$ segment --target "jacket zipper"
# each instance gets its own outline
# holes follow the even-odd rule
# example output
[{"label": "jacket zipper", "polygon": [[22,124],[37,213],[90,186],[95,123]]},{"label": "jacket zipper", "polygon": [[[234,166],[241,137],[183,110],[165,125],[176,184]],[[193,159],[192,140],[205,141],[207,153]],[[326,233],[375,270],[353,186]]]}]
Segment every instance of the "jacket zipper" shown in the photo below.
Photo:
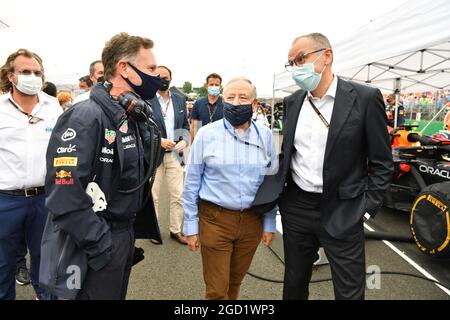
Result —
[{"label": "jacket zipper", "polygon": [[60,256],[58,262],[56,271],[55,282],[55,286],[57,283],[58,277],[60,269],[60,268],[63,258],[65,255],[70,238],[66,233],[66,236]]}]

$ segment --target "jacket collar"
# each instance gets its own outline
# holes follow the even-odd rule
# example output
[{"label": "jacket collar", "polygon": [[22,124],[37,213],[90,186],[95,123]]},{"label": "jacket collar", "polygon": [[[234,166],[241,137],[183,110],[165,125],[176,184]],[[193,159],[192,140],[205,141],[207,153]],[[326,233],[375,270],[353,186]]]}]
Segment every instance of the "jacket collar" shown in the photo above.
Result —
[{"label": "jacket collar", "polygon": [[96,102],[102,109],[115,126],[117,130],[120,126],[127,118],[124,108],[119,104],[117,100],[112,99],[105,87],[100,83],[95,85],[91,90],[90,98]]}]

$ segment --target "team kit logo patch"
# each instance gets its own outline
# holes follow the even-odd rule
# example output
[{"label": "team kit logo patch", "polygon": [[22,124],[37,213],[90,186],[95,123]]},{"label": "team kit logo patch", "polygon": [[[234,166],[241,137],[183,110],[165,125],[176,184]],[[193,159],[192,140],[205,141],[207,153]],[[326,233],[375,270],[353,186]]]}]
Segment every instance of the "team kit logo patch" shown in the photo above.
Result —
[{"label": "team kit logo patch", "polygon": [[76,136],[76,131],[74,129],[70,128],[68,128],[62,135],[61,137],[62,141],[66,142],[67,141],[73,140]]},{"label": "team kit logo patch", "polygon": [[125,134],[128,132],[128,122],[129,121],[125,120],[119,129],[119,131]]},{"label": "team kit logo patch", "polygon": [[78,158],[76,157],[57,157],[59,158],[54,158],[54,162],[53,166],[55,167],[66,166],[77,166]]},{"label": "team kit logo patch", "polygon": [[70,144],[69,147],[58,147],[57,152],[58,154],[65,153],[70,153],[75,152],[77,151],[76,146],[77,145],[74,145]]},{"label": "team kit logo patch", "polygon": [[115,141],[116,137],[116,132],[113,130],[111,130],[105,129],[105,139],[109,142],[107,143],[111,144]]},{"label": "team kit logo patch", "polygon": [[56,171],[56,175],[55,184],[58,185],[73,185],[74,183],[74,182],[71,171],[59,170],[60,171]]}]

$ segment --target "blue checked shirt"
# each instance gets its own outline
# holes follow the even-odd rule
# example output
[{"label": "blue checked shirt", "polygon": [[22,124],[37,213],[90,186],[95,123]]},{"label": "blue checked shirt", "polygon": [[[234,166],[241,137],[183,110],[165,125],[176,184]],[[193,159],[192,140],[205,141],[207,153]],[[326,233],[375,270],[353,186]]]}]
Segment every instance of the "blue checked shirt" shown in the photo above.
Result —
[{"label": "blue checked shirt", "polygon": [[[183,194],[184,222],[184,234],[188,236],[199,234],[198,215],[198,204],[200,199],[211,202],[224,208],[235,210],[242,210],[250,208],[259,187],[263,181],[265,175],[274,174],[278,168],[271,131],[267,127],[252,123],[243,136],[240,136],[227,120],[223,119],[204,126],[198,131],[191,149],[187,168]],[[263,220],[265,232],[276,232],[275,210],[264,214]]]}]

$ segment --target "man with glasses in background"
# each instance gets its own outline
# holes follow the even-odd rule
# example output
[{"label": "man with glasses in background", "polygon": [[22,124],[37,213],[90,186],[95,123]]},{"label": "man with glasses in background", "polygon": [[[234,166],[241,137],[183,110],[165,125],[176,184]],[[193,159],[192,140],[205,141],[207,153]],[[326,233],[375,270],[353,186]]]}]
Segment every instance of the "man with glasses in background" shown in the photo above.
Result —
[{"label": "man with glasses in background", "polygon": [[[169,216],[169,229],[171,238],[177,241],[181,244],[186,245],[186,239],[182,232],[183,217],[182,198],[184,175],[184,156],[183,151],[187,146],[189,142],[189,124],[187,115],[185,98],[174,93],[170,92],[170,83],[172,80],[172,72],[167,66],[158,66],[156,72],[161,76],[161,85],[155,97],[149,101],[153,107],[154,117],[155,121],[159,128],[161,133],[161,149],[158,160],[152,192],[156,213],[159,213],[159,206],[162,180],[166,179],[168,192],[170,197]],[[156,244],[154,240],[151,241]]]},{"label": "man with glasses in background", "polygon": [[288,54],[287,69],[300,89],[283,101],[286,111],[286,121],[284,130],[280,169],[276,177],[266,177],[255,199],[254,205],[278,203],[282,218],[285,262],[283,299],[308,299],[309,287],[314,259],[320,246],[324,247],[331,268],[336,299],[364,299],[365,287],[365,262],[363,221],[373,217],[382,203],[383,193],[388,189],[393,171],[393,164],[382,95],[378,89],[342,80],[332,73],[333,51],[327,38],[318,32],[297,37],[293,42]]},{"label": "man with glasses in background", "polygon": [[38,278],[39,274],[41,240],[47,216],[47,211],[44,206],[45,196],[44,186],[46,170],[45,155],[52,130],[62,110],[56,100],[41,92],[44,78],[42,61],[39,56],[25,49],[20,49],[9,56],[0,71],[0,90],[3,94],[0,98],[0,299],[15,299],[15,280],[17,256],[21,250],[24,237],[30,253],[31,278],[33,286],[39,299],[44,297],[44,292],[39,286]]}]

